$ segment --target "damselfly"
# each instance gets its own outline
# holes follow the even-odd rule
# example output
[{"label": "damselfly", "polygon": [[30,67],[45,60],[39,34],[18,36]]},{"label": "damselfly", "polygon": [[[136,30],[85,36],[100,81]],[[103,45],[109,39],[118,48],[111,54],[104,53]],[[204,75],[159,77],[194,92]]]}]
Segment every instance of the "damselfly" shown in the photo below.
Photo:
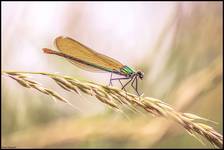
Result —
[{"label": "damselfly", "polygon": [[[124,65],[118,61],[105,55],[99,53],[89,48],[77,41],[73,39],[68,37],[64,37],[60,36],[55,39],[55,44],[57,48],[60,52],[55,51],[47,48],[43,48],[43,51],[48,54],[52,54],[66,58],[68,60],[76,66],[85,70],[90,71],[95,71],[99,72],[100,71],[109,72],[111,73],[109,85],[112,85],[112,81],[114,80],[118,80],[122,86],[122,88],[126,91],[125,87],[130,83],[140,97],[140,95],[138,91],[138,78],[143,79],[144,75],[144,73],[140,71],[136,71],[132,68],[125,65]],[[112,75],[115,74],[122,76],[122,77],[117,78],[113,78]],[[122,80],[129,80],[128,82],[123,85],[121,81]]]}]

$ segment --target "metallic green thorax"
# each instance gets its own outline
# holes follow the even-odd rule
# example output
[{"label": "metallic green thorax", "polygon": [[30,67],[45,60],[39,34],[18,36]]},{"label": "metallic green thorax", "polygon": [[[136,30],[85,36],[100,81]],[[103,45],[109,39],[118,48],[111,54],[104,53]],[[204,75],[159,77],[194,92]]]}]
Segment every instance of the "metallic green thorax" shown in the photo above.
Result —
[{"label": "metallic green thorax", "polygon": [[121,72],[125,74],[129,74],[127,75],[134,73],[135,73],[134,69],[131,68],[127,66],[125,66],[119,70],[121,71]]}]

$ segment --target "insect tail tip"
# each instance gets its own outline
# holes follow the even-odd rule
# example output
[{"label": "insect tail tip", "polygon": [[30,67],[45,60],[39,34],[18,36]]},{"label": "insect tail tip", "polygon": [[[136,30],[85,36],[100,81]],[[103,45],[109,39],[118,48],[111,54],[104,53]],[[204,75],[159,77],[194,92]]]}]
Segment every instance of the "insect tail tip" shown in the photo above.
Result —
[{"label": "insect tail tip", "polygon": [[46,53],[51,54],[53,51],[47,48],[42,48],[43,52]]}]

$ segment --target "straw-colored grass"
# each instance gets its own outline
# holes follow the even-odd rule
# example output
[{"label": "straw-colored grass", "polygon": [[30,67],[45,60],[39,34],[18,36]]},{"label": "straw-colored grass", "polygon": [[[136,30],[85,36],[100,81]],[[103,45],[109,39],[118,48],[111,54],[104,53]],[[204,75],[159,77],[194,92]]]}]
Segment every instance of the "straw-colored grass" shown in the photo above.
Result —
[{"label": "straw-colored grass", "polygon": [[7,71],[3,71],[2,74],[6,75],[17,81],[21,85],[27,88],[32,88],[61,101],[73,105],[69,101],[62,97],[54,91],[43,87],[41,84],[35,81],[28,79],[28,74],[37,74],[46,76],[52,79],[61,87],[65,90],[69,91],[73,91],[79,95],[81,91],[89,95],[94,96],[103,103],[119,111],[122,111],[121,107],[125,105],[135,109],[142,109],[151,114],[164,117],[168,119],[171,119],[178,123],[187,130],[189,134],[195,137],[198,134],[205,138],[212,144],[217,147],[222,148],[223,146],[223,136],[217,132],[211,127],[203,123],[199,122],[203,120],[208,122],[209,120],[198,116],[193,114],[177,112],[172,107],[160,100],[154,98],[148,97],[140,97],[111,86],[106,86],[91,82],[78,80],[72,77],[55,74],[46,73],[40,72],[27,72]]}]

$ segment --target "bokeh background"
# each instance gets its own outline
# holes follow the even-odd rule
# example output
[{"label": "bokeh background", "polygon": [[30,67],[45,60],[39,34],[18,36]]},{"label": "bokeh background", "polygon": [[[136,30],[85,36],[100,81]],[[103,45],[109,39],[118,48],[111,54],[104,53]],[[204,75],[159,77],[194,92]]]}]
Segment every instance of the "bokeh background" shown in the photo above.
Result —
[{"label": "bokeh background", "polygon": [[[55,38],[62,35],[71,37],[99,52],[105,54],[145,73],[145,78],[140,84],[140,88],[144,95],[160,99],[174,107],[178,111],[192,113],[215,121],[219,124],[208,124],[223,135],[223,97],[222,90],[223,72],[222,68],[223,30],[223,2],[217,2],[2,2],[2,39],[1,56],[2,70],[15,71],[29,71],[58,73],[96,82],[104,85],[109,83],[110,74],[87,72],[74,66],[64,59],[44,54],[41,49],[45,47],[55,49],[53,43]],[[114,111],[93,97],[66,92],[59,87],[51,80],[42,76],[32,75],[32,78],[40,82],[43,86],[54,90],[80,109],[75,110],[65,103],[54,101],[49,97],[32,89],[27,89],[21,86],[13,80],[5,76],[1,77],[2,128],[2,146],[22,147],[73,148],[116,148],[120,147],[127,148],[133,147],[138,148],[212,148],[204,139],[205,146],[191,136],[179,125],[162,118],[158,118],[142,113],[135,113],[124,110],[124,114]],[[134,92],[130,87],[129,92]],[[119,87],[119,83],[114,85]]]}]

